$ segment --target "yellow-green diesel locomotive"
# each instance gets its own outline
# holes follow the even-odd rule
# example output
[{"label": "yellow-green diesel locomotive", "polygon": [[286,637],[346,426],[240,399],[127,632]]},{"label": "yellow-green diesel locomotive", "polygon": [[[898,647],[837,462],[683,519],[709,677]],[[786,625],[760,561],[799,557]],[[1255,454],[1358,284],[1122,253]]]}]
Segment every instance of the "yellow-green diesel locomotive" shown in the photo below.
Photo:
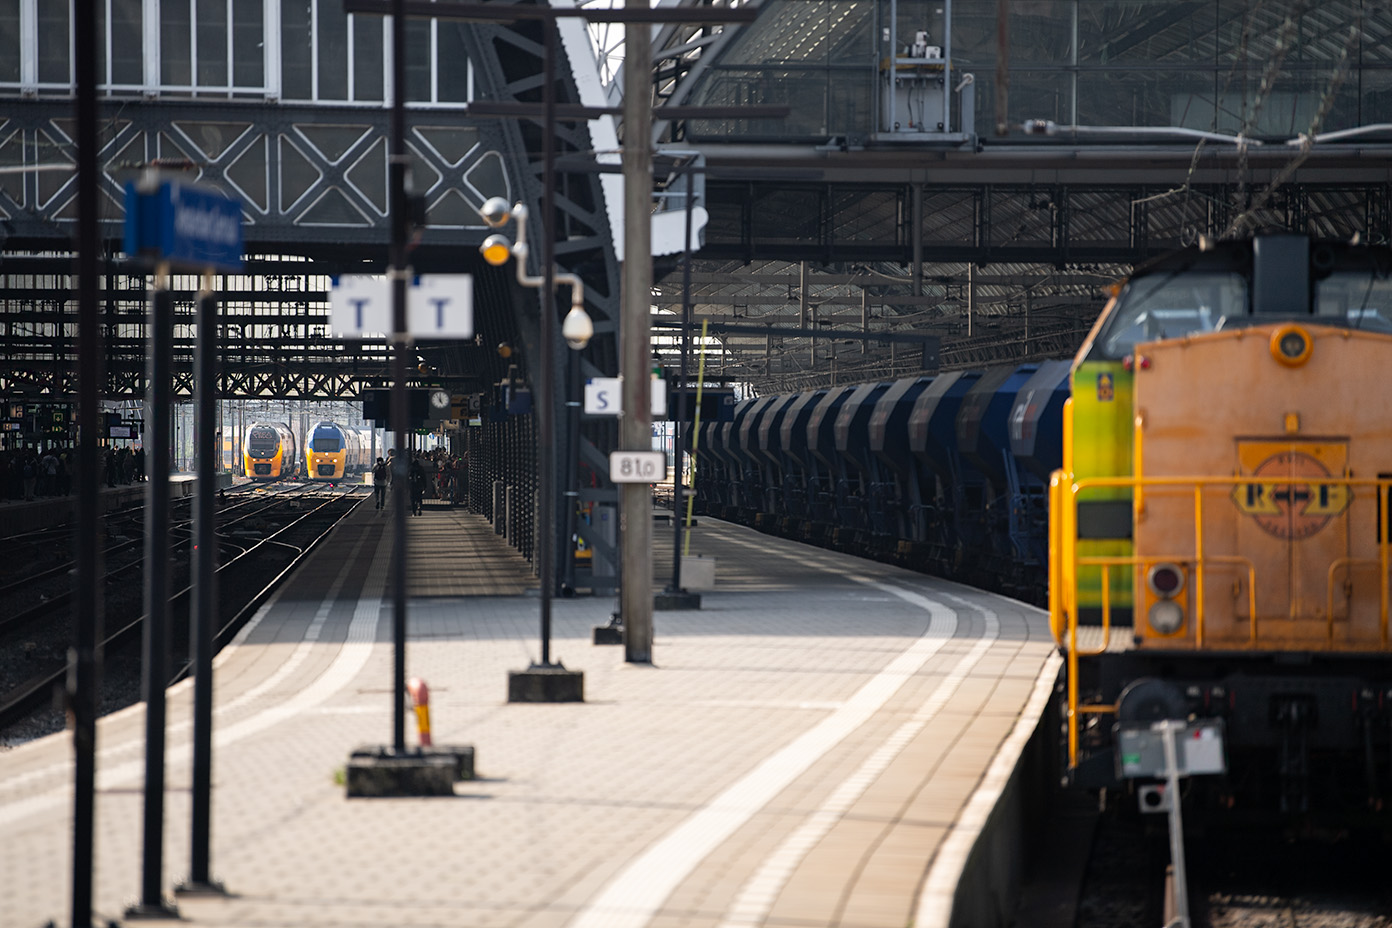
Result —
[{"label": "yellow-green diesel locomotive", "polygon": [[1066,776],[1075,785],[1106,789],[1147,771],[1131,734],[1164,719],[1183,721],[1225,771],[1203,779],[1202,789],[1223,807],[1265,812],[1359,814],[1382,809],[1382,796],[1392,794],[1392,648],[1389,644],[1389,489],[1392,477],[1392,249],[1276,235],[1195,247],[1137,270],[1107,305],[1075,360],[1064,420],[1064,463],[1051,482],[1050,609],[1053,632],[1066,656]]}]

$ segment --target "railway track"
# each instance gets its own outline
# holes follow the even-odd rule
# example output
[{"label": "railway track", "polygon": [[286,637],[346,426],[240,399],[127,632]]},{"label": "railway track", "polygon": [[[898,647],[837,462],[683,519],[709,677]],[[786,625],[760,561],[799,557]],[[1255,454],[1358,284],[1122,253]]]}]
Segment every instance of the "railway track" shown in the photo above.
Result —
[{"label": "railway track", "polygon": [[[29,626],[59,612],[71,602],[73,593],[71,578],[76,565],[66,554],[71,548],[71,525],[59,530],[44,530],[42,539],[30,539],[28,545],[43,544],[49,549],[47,557],[51,561],[56,553],[66,558],[52,567],[37,567],[31,558],[19,559],[20,568],[5,571],[0,586],[0,635]],[[144,560],[143,508],[136,507],[116,514],[106,524],[106,544],[102,552],[103,581],[108,584],[140,575]],[[260,533],[259,518],[287,500],[313,493],[309,485],[293,485],[265,494],[243,493],[227,495],[217,514],[218,530],[225,553],[237,535],[250,534],[253,538]],[[170,520],[171,556],[187,550],[191,543],[193,521],[188,499],[179,499],[180,505]],[[60,540],[50,537],[60,533]]]},{"label": "railway track", "polygon": [[1297,840],[1274,829],[1214,835],[1190,841],[1191,867],[1191,918],[1195,928],[1392,928],[1392,884],[1388,879],[1392,847],[1382,835],[1366,834],[1327,835]]},{"label": "railway track", "polygon": [[[1194,821],[1186,841],[1190,927],[1195,928],[1392,928],[1392,841],[1379,834],[1325,834],[1297,837],[1278,826],[1226,830]],[[1050,819],[1031,856],[1030,878],[1023,889],[1013,928],[1159,928],[1173,923],[1170,898],[1168,837],[1161,816],[1144,816],[1124,806],[1097,810],[1095,797],[1080,793],[1058,793]]]},{"label": "railway track", "polygon": [[[279,486],[270,491],[228,495],[218,514],[219,568],[219,605],[217,647],[224,645],[282,579],[367,495],[360,487],[340,487],[325,493],[322,488],[304,484]],[[15,599],[0,598],[0,615],[11,617],[0,626],[0,739],[18,741],[62,727],[62,714],[51,707],[52,697],[64,679],[71,632],[70,610],[65,608],[71,596],[70,566],[50,567],[45,580],[1,578],[12,596],[39,596],[40,602],[18,609]],[[125,539],[107,547],[118,549],[119,564],[107,566],[102,581],[105,590],[103,712],[138,699],[140,634],[143,618],[143,539]],[[176,680],[186,672],[189,587],[188,520],[177,521],[170,528],[175,536],[170,617]],[[60,588],[50,595],[38,591],[56,586]]]}]

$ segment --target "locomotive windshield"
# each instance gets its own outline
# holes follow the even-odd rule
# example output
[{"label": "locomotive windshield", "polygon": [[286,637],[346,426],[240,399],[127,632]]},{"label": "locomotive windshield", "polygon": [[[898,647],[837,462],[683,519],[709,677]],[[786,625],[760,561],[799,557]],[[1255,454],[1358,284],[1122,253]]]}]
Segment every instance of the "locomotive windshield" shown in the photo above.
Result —
[{"label": "locomotive windshield", "polygon": [[1234,272],[1208,271],[1175,271],[1136,279],[1126,286],[1118,297],[1117,304],[1099,336],[1094,349],[1101,358],[1120,359],[1131,353],[1137,343],[1180,337],[1196,332],[1212,331],[1222,326],[1224,319],[1247,315],[1248,283],[1242,275]]},{"label": "locomotive windshield", "polygon": [[1299,236],[1271,236],[1259,250],[1253,242],[1224,242],[1203,251],[1190,250],[1160,260],[1128,281],[1087,349],[1088,360],[1122,360],[1142,343],[1302,316],[1327,325],[1392,334],[1392,270],[1383,254],[1353,244],[1303,242]]},{"label": "locomotive windshield", "polygon": [[1337,271],[1316,283],[1316,316],[1323,317],[1319,321],[1346,325],[1351,328],[1392,334],[1392,279],[1368,270]]},{"label": "locomotive windshield", "polygon": [[341,443],[338,437],[330,434],[322,438],[320,434],[316,434],[312,442],[312,450],[316,452],[336,452],[341,450]]},{"label": "locomotive windshield", "polygon": [[252,455],[269,456],[277,450],[279,443],[279,439],[275,430],[269,428],[260,427],[249,430],[247,445],[248,450]]}]

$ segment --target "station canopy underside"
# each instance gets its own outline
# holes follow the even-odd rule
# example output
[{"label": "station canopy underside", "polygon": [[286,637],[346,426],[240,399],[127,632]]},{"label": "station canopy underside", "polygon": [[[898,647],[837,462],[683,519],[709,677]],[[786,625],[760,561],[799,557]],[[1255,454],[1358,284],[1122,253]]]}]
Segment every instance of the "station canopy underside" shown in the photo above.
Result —
[{"label": "station canopy underside", "polygon": [[[923,353],[910,342],[863,342],[865,331],[936,335],[942,368],[1073,354],[1101,309],[1112,285],[1138,263],[1201,240],[1277,230],[1369,242],[1392,241],[1392,175],[1385,160],[1392,130],[1392,10],[1359,0],[1301,2],[1061,0],[1039,3],[808,0],[764,5],[762,17],[732,35],[672,26],[658,52],[659,102],[686,105],[787,105],[787,117],[658,120],[658,143],[702,152],[711,220],[685,287],[679,260],[667,262],[659,279],[658,310],[740,322],[740,334],[722,339],[717,358],[764,393],[917,372]],[[834,335],[820,340],[773,333],[810,327]],[[898,57],[897,105],[887,92],[891,57]],[[950,92],[934,123],[932,107],[946,73]],[[926,59],[904,60],[919,37],[929,45]]]},{"label": "station canopy underside", "polygon": [[[1069,356],[1077,349],[1115,282],[1139,262],[1208,237],[1278,229],[1375,242],[1392,240],[1392,13],[1373,3],[1086,0],[1010,4],[1003,24],[995,0],[954,0],[948,70],[918,62],[913,74],[950,74],[941,134],[925,122],[910,133],[888,106],[883,31],[892,21],[903,55],[918,29],[945,46],[944,4],[910,0],[879,0],[771,0],[748,26],[660,27],[654,44],[654,140],[658,147],[702,154],[708,219],[687,269],[679,253],[655,258],[654,345],[667,367],[675,368],[681,314],[726,325],[705,344],[706,374],[766,393],[1017,359]],[[241,191],[248,204],[249,279],[225,279],[227,395],[340,397],[386,380],[390,357],[385,341],[342,342],[327,337],[327,275],[385,265],[385,110],[299,101],[248,104],[225,97],[218,100],[111,99],[104,164],[167,156],[191,158]],[[432,212],[416,270],[470,270],[484,282],[476,342],[418,345],[418,363],[462,391],[494,385],[507,372],[496,346],[527,339],[527,306],[508,274],[484,268],[473,256],[486,231],[471,211],[490,193],[536,202],[542,132],[520,119],[525,164],[495,121],[473,120],[444,97],[412,117],[411,151]],[[76,323],[67,280],[72,203],[62,174],[0,175],[0,322],[0,389],[64,390]],[[112,264],[104,288],[110,393],[137,395],[143,384],[144,277]],[[0,164],[25,164],[69,150],[71,100],[44,89],[15,97],[0,122]],[[562,172],[559,259],[603,266],[586,236],[606,227],[583,172]],[[516,101],[539,99],[535,34],[522,36],[529,55],[480,53],[486,44],[465,36],[480,85]],[[787,105],[782,118],[665,118],[668,106]],[[557,124],[558,154],[585,157],[594,144],[582,122]],[[657,194],[671,200],[684,181],[658,173]],[[190,313],[195,280],[175,284],[178,306]],[[124,175],[112,169],[106,190],[113,211]],[[579,101],[575,80],[566,77],[561,102]],[[609,362],[588,356],[591,373],[613,375]],[[191,328],[177,342],[191,359]],[[0,67],[0,97],[12,95]]]}]

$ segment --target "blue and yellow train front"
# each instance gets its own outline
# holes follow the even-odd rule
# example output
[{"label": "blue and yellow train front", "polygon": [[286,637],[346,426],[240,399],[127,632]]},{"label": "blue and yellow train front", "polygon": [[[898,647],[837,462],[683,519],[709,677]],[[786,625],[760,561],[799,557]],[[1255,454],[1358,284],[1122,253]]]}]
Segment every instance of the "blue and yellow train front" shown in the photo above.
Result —
[{"label": "blue and yellow train front", "polygon": [[339,481],[343,479],[346,471],[348,451],[347,441],[342,429],[331,423],[319,423],[312,431],[305,450],[306,472],[311,480],[324,481]]}]

